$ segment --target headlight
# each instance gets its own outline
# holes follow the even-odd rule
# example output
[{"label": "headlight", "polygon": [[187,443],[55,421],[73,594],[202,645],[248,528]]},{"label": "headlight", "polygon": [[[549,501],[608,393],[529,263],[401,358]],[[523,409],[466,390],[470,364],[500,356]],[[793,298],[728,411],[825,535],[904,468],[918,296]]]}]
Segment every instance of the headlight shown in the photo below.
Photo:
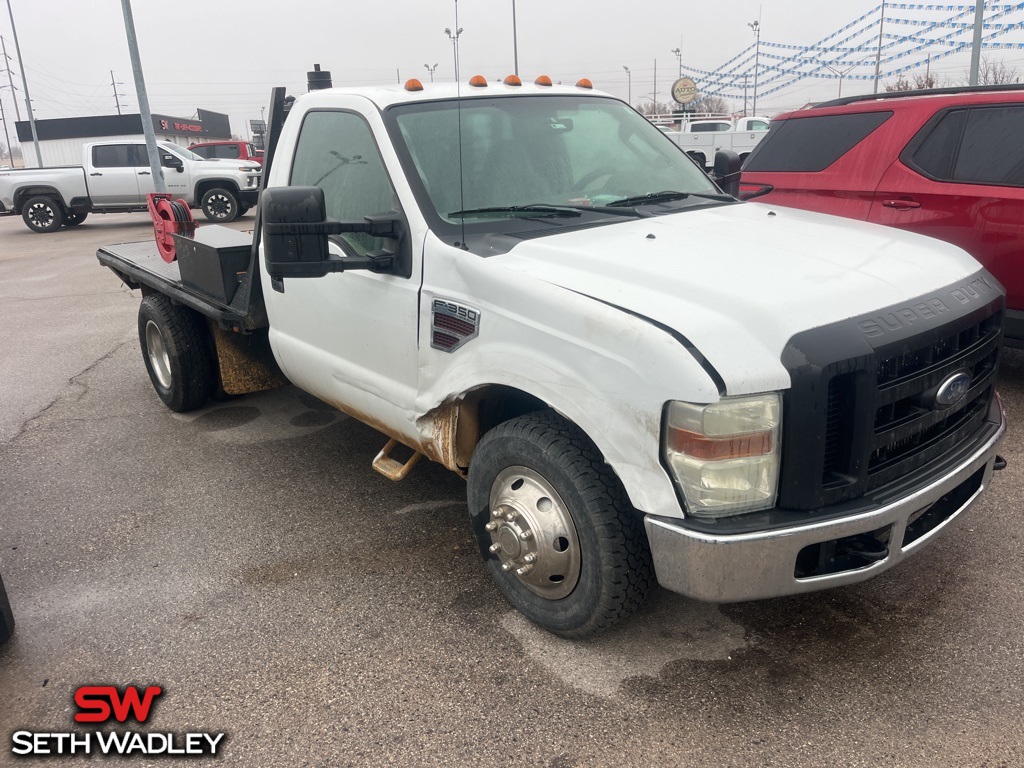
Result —
[{"label": "headlight", "polygon": [[665,461],[685,499],[688,512],[695,516],[714,518],[771,508],[776,499],[780,459],[781,400],[777,393],[725,399],[709,405],[672,402],[668,405],[663,447]]}]

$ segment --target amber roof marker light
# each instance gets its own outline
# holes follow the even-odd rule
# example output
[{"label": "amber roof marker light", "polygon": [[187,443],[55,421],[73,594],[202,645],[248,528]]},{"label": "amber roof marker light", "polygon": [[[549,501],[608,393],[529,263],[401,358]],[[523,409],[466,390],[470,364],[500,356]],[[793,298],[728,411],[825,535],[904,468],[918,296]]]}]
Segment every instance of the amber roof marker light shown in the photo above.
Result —
[{"label": "amber roof marker light", "polygon": [[546,75],[542,75],[537,77],[535,81],[535,85],[549,87],[553,85],[552,81],[550,77]]},{"label": "amber roof marker light", "polygon": [[509,75],[503,79],[503,84],[507,86],[521,86],[522,82],[520,78],[516,75]]},{"label": "amber roof marker light", "polygon": [[404,85],[404,88],[406,91],[415,92],[424,90],[422,83],[417,79],[413,78],[406,81]]},{"label": "amber roof marker light", "polygon": [[473,87],[487,87],[488,83],[485,77],[481,75],[474,75],[469,81],[469,85]]},{"label": "amber roof marker light", "polygon": [[593,89],[592,81],[586,78],[582,78],[576,83],[576,87],[587,89]]}]

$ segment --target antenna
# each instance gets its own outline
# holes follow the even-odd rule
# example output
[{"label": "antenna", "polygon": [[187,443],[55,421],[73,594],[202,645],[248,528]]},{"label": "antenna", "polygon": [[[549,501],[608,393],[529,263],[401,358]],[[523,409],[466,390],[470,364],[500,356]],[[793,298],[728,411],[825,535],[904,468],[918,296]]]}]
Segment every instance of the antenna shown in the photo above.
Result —
[{"label": "antenna", "polygon": [[[454,0],[455,4],[455,24],[456,30],[454,35],[449,27],[444,31],[452,41],[457,91],[457,109],[459,156],[459,190],[460,198],[459,211],[465,210],[464,193],[464,176],[461,107],[461,81],[459,65],[458,42],[463,30],[458,24],[458,0]],[[453,245],[464,250],[468,250],[465,241],[465,215],[460,215],[461,242],[457,242]]]}]

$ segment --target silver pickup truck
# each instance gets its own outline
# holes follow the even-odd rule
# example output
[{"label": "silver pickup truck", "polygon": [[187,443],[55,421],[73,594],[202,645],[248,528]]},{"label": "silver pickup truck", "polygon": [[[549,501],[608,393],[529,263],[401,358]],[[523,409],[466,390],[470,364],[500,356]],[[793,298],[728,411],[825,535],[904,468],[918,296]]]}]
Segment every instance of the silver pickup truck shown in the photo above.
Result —
[{"label": "silver pickup truck", "polygon": [[[81,223],[90,212],[103,213],[142,211],[147,208],[147,194],[156,190],[143,140],[87,143],[83,149],[83,165],[0,171],[0,213],[20,214],[31,231],[45,233]],[[157,142],[168,192],[192,206],[201,208],[209,221],[231,222],[256,203],[260,183],[261,165],[250,161],[207,160],[178,145]]]}]

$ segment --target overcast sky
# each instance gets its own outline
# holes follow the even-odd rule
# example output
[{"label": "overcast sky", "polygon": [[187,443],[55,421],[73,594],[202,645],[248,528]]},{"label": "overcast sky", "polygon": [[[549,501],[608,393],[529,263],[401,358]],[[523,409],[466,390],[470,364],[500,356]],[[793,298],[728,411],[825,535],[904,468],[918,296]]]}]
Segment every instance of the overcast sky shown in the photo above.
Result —
[{"label": "overcast sky", "polygon": [[[332,71],[335,85],[375,84],[413,77],[430,80],[424,64],[437,65],[436,80],[453,79],[452,46],[443,30],[456,27],[454,0],[250,0],[244,3],[222,0],[161,2],[134,0],[133,10],[152,111],[190,118],[198,107],[229,113],[234,133],[246,136],[248,118],[258,118],[272,86],[285,85],[294,95],[305,91],[305,73],[315,62]],[[531,78],[542,73],[569,82],[589,76],[598,88],[626,98],[629,85],[623,65],[632,69],[632,102],[653,94],[656,59],[658,101],[667,101],[679,63],[672,49],[681,48],[684,67],[713,71],[752,44],[754,36],[747,23],[760,18],[764,54],[792,54],[769,44],[812,45],[877,7],[880,0],[652,0],[633,2],[598,0],[516,0],[519,74]],[[120,0],[56,1],[41,6],[39,0],[11,0],[37,119],[116,113],[110,70],[114,71],[125,112],[138,112]],[[513,71],[512,0],[458,0],[462,79],[479,72],[493,79]],[[810,79],[759,99],[758,112],[770,114],[836,95],[838,82]],[[934,61],[932,71],[955,79],[963,76],[970,58],[966,54]],[[0,33],[6,40],[16,87],[21,88],[7,8],[0,5]],[[1024,51],[992,51],[991,56],[1024,72]],[[871,92],[872,83],[845,79],[843,95]],[[907,18],[938,19],[952,14],[907,10],[891,12]],[[1019,26],[998,40],[1024,44],[1024,32]],[[9,86],[0,90],[8,119],[14,116]],[[871,75],[874,68],[872,58],[850,74]],[[1002,22],[1023,22],[1024,12],[1016,12]],[[925,53],[942,53],[939,45],[912,58],[923,63]],[[913,28],[891,24],[888,28],[906,35]],[[24,95],[19,90],[19,109],[25,118]],[[761,66],[777,63],[762,57]]]}]

